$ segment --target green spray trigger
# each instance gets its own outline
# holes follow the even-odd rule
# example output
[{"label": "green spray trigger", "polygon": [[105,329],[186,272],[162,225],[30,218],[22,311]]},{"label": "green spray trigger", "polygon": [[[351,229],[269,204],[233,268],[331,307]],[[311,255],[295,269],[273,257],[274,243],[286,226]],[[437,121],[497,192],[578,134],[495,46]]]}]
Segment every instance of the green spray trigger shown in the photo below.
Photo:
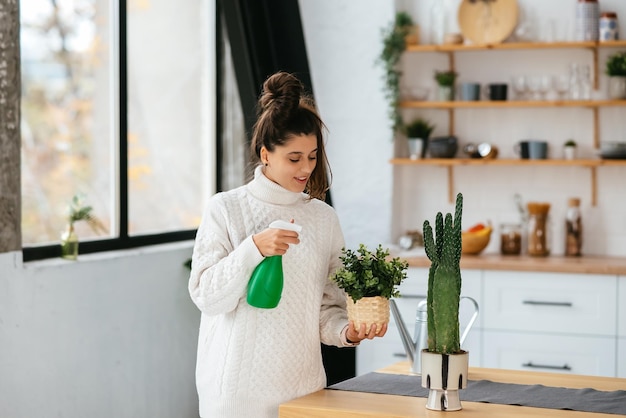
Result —
[{"label": "green spray trigger", "polygon": [[[251,306],[268,309],[275,308],[278,304],[282,295],[283,283],[283,277],[282,256],[280,255],[266,257],[255,269],[248,284],[247,301]],[[272,222],[269,226],[270,228],[290,230],[299,233],[303,228],[299,225],[279,220]]]}]

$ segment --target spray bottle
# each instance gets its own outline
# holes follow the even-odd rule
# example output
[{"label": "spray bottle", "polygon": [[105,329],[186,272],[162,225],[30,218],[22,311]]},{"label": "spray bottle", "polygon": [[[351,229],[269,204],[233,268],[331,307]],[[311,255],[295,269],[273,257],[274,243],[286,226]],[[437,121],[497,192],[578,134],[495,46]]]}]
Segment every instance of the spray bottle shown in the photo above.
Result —
[{"label": "spray bottle", "polygon": [[[271,309],[277,306],[281,298],[283,286],[283,277],[282,256],[280,255],[266,257],[255,269],[248,284],[247,302],[252,306],[259,308]],[[279,220],[270,223],[269,227],[272,228],[294,231],[299,233],[302,228],[300,225]]]}]

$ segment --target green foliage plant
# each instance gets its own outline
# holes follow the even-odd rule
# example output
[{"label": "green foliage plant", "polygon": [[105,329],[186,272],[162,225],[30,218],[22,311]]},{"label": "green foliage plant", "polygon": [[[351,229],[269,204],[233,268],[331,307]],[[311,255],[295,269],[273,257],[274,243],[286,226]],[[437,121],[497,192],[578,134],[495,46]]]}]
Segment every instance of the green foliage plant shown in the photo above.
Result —
[{"label": "green foliage plant", "polygon": [[385,72],[384,77],[385,83],[384,88],[385,98],[387,99],[389,108],[388,112],[394,133],[398,131],[402,125],[402,120],[398,109],[399,101],[399,87],[401,72],[399,68],[399,64],[402,54],[406,48],[406,37],[414,24],[412,18],[408,13],[400,11],[396,13],[395,19],[387,27],[382,29],[383,48],[376,62],[382,65]]},{"label": "green foliage plant", "polygon": [[434,75],[436,81],[439,86],[450,87],[454,86],[458,73],[452,70],[447,70],[443,71],[435,71],[435,77]]},{"label": "green foliage plant", "polygon": [[408,262],[395,258],[389,259],[389,250],[379,245],[375,251],[369,251],[364,244],[360,244],[357,252],[343,247],[341,258],[343,266],[330,278],[352,298],[354,302],[364,297],[380,296],[388,299],[399,295],[397,288],[407,276]]},{"label": "green foliage plant", "polygon": [[608,57],[606,63],[605,71],[608,76],[626,76],[626,51],[622,51],[614,54]]},{"label": "green foliage plant", "polygon": [[456,202],[454,220],[449,212],[445,215],[445,221],[441,212],[436,214],[434,238],[432,228],[427,219],[424,223],[423,230],[426,255],[431,261],[428,280],[427,303],[428,351],[443,354],[454,354],[462,352],[460,346],[459,323],[459,310],[461,287],[461,278],[460,267],[462,234],[461,224],[463,197],[460,192],[456,197]]},{"label": "green foliage plant", "polygon": [[105,232],[106,228],[97,218],[92,215],[93,207],[88,205],[84,205],[83,201],[84,199],[82,195],[78,194],[73,196],[68,208],[68,224],[73,227],[76,222],[83,221],[87,222],[90,227],[97,233],[99,231]]},{"label": "green foliage plant", "polygon": [[564,144],[564,146],[573,146],[573,147],[577,146],[577,144],[574,140],[571,139],[567,140]]},{"label": "green foliage plant", "polygon": [[428,139],[435,127],[435,125],[424,119],[420,118],[417,118],[412,121],[404,126],[404,132],[408,138],[417,138]]}]

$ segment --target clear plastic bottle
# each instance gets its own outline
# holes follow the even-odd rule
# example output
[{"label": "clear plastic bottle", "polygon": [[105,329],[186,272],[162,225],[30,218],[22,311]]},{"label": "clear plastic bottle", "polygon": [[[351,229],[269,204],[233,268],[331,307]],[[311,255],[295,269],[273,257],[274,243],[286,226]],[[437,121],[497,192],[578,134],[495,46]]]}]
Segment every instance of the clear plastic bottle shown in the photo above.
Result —
[{"label": "clear plastic bottle", "polygon": [[590,68],[587,64],[580,67],[580,99],[585,100],[590,100],[591,98],[592,85],[590,72]]},{"label": "clear plastic bottle", "polygon": [[582,255],[582,220],[580,208],[580,198],[570,198],[568,202],[568,208],[566,213],[565,230],[565,256],[578,256]]},{"label": "clear plastic bottle", "polygon": [[443,44],[446,31],[446,11],[442,0],[433,0],[432,5],[430,11],[430,43],[437,45]]}]

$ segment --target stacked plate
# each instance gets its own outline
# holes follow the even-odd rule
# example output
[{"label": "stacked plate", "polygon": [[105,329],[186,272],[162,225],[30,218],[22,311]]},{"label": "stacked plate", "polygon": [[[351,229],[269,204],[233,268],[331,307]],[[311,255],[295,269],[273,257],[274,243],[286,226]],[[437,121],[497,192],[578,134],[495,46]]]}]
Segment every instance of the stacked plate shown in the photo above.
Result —
[{"label": "stacked plate", "polygon": [[601,158],[606,159],[626,159],[626,142],[602,142],[600,146],[599,154]]}]

